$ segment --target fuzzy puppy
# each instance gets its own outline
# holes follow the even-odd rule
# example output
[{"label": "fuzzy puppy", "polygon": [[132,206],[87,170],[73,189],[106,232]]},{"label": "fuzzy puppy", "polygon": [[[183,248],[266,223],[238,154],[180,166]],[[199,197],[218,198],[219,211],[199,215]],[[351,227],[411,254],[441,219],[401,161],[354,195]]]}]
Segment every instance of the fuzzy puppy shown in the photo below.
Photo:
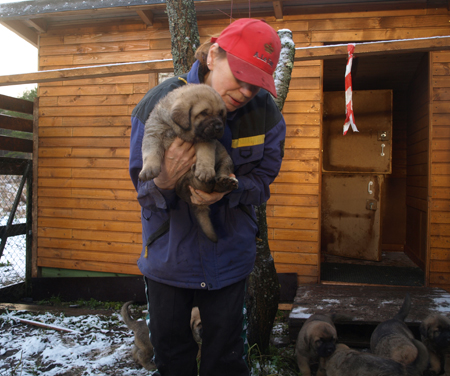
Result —
[{"label": "fuzzy puppy", "polygon": [[370,341],[370,347],[373,354],[380,356],[389,358],[406,366],[413,366],[417,375],[421,375],[426,368],[428,363],[428,354],[424,345],[415,339],[413,334],[404,322],[405,319],[409,313],[411,306],[410,294],[406,294],[403,304],[398,313],[391,319],[381,323],[377,326],[372,334]]},{"label": "fuzzy puppy", "polygon": [[[301,372],[302,376],[310,376],[311,372],[310,365],[319,361],[319,358],[328,357],[335,351],[337,338],[337,334],[334,322],[334,316],[332,315],[314,314],[307,319],[303,325],[297,337],[295,352],[298,366]],[[319,376],[325,374],[323,370],[319,368],[317,375]]]},{"label": "fuzzy puppy", "polygon": [[191,171],[187,173],[177,182],[176,189],[177,194],[184,200],[189,203],[205,235],[213,242],[217,242],[217,237],[209,216],[210,208],[206,205],[193,205],[190,199],[191,195],[188,186],[210,193],[214,191],[221,192],[231,191],[238,188],[238,180],[230,176],[234,171],[233,163],[225,148],[218,140],[223,136],[227,112],[225,104],[219,94],[207,84],[188,84],[170,92],[157,103],[146,122],[142,145],[143,167],[139,175],[140,181],[146,181],[157,177],[160,173],[164,154],[177,136],[187,142],[194,143],[196,154],[196,162]]},{"label": "fuzzy puppy", "polygon": [[429,371],[430,371],[437,375],[445,374],[450,376],[450,319],[438,313],[433,313],[426,317],[422,322],[419,329],[420,330],[421,340],[427,348],[429,354],[430,366]]},{"label": "fuzzy puppy", "polygon": [[157,366],[152,362],[154,353],[153,346],[150,341],[149,330],[146,321],[139,321],[133,320],[129,314],[128,307],[134,302],[130,301],[125,303],[122,307],[121,311],[121,315],[126,325],[129,329],[133,331],[134,335],[134,345],[132,351],[132,355],[134,360],[148,370],[155,370]]},{"label": "fuzzy puppy", "polygon": [[335,351],[330,357],[321,359],[321,365],[326,371],[326,376],[350,376],[354,375],[361,376],[409,376],[418,375],[415,371],[414,367],[405,365],[388,358],[382,357],[368,353],[364,353],[351,349],[344,344],[338,344]]},{"label": "fuzzy puppy", "polygon": [[[128,308],[134,301],[129,301],[124,304],[121,309],[121,315],[127,327],[133,331],[135,337],[132,352],[133,359],[147,370],[155,370],[157,366],[153,363],[154,349],[150,339],[150,333],[146,321],[140,320],[133,320],[129,314]],[[200,358],[201,351],[202,331],[202,324],[200,314],[198,307],[192,307],[190,324],[194,340],[196,341],[199,347],[197,358]]]}]

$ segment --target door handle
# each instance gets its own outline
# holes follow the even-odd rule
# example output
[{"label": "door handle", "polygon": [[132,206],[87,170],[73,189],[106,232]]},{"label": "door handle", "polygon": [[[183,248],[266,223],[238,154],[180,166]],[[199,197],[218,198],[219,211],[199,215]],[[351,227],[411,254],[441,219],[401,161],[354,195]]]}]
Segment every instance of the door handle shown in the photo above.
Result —
[{"label": "door handle", "polygon": [[373,185],[373,181],[370,181],[368,184],[368,192],[371,196],[373,193],[372,187]]},{"label": "door handle", "polygon": [[383,158],[385,155],[384,150],[385,146],[384,142],[382,145],[381,143],[381,154],[380,154]]}]

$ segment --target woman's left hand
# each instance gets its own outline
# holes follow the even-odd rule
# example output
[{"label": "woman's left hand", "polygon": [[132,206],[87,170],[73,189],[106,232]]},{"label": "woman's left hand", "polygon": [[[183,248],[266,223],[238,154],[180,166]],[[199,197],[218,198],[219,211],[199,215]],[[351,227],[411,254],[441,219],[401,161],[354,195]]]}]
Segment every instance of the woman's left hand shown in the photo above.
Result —
[{"label": "woman's left hand", "polygon": [[231,191],[223,192],[217,192],[207,193],[203,191],[199,190],[194,190],[190,185],[189,188],[191,192],[191,201],[193,204],[200,205],[210,205],[222,199],[224,195],[225,195]]},{"label": "woman's left hand", "polygon": [[[200,190],[196,190],[190,186],[189,187],[191,194],[191,201],[193,204],[200,205],[208,205],[208,206],[216,202],[222,200],[223,196],[231,192],[232,191],[220,192],[216,192],[214,191],[210,193],[206,193],[206,192]],[[235,178],[235,174],[231,174],[230,176]]]}]

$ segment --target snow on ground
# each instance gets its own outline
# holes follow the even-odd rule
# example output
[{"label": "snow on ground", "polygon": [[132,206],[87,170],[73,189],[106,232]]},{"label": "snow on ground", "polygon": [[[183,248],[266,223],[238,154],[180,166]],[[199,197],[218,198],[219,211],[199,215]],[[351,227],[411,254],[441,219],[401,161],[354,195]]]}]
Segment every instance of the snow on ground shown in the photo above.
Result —
[{"label": "snow on ground", "polygon": [[[57,315],[51,313],[33,314],[23,311],[13,311],[0,314],[0,375],[14,375],[29,376],[44,375],[48,376],[65,375],[70,376],[87,375],[148,375],[152,374],[133,362],[131,352],[133,341],[133,334],[125,325],[117,313],[107,316],[90,315],[65,317],[63,314]],[[37,321],[77,331],[70,333],[46,329],[18,322],[18,318]]]},{"label": "snow on ground", "polygon": [[[48,312],[44,313],[32,313],[25,311],[12,311],[0,313],[0,376],[80,376],[103,375],[131,376],[152,375],[152,371],[147,371],[134,362],[131,353],[134,339],[133,334],[124,324],[119,314],[115,312],[109,315],[96,315],[66,316],[62,313],[58,314]],[[299,373],[293,369],[295,362],[293,352],[293,346],[287,346],[279,349],[278,353],[271,356],[258,356],[258,349],[253,349],[254,368],[250,371],[251,376],[263,376],[276,375],[293,376]],[[31,320],[75,331],[70,333],[40,327],[21,322],[17,319]],[[273,336],[287,336],[287,320],[286,322],[274,324]]]}]

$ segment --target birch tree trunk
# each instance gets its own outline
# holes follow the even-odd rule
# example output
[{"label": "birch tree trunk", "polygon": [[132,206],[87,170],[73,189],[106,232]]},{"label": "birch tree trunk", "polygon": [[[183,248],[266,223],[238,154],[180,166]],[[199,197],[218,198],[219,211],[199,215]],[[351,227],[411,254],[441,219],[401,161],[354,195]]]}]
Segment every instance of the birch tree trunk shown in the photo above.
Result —
[{"label": "birch tree trunk", "polygon": [[193,0],[166,0],[166,9],[168,17],[170,34],[171,34],[171,50],[173,58],[174,74],[179,75],[188,72],[195,61],[195,52],[200,44],[200,39],[197,24],[196,12]]},{"label": "birch tree trunk", "polygon": [[[278,308],[280,293],[280,287],[276,270],[269,246],[266,213],[266,205],[265,203],[255,208],[259,227],[260,235],[257,241],[257,254],[254,268],[247,281],[247,288],[246,299],[248,326],[247,331],[247,336],[250,347],[257,345],[261,354],[268,354],[269,350],[270,337]],[[281,112],[287,95],[294,62],[295,46],[292,40],[292,31],[285,29],[278,31],[281,42],[281,48],[280,59],[274,74],[275,84],[278,98],[274,99]]]}]

